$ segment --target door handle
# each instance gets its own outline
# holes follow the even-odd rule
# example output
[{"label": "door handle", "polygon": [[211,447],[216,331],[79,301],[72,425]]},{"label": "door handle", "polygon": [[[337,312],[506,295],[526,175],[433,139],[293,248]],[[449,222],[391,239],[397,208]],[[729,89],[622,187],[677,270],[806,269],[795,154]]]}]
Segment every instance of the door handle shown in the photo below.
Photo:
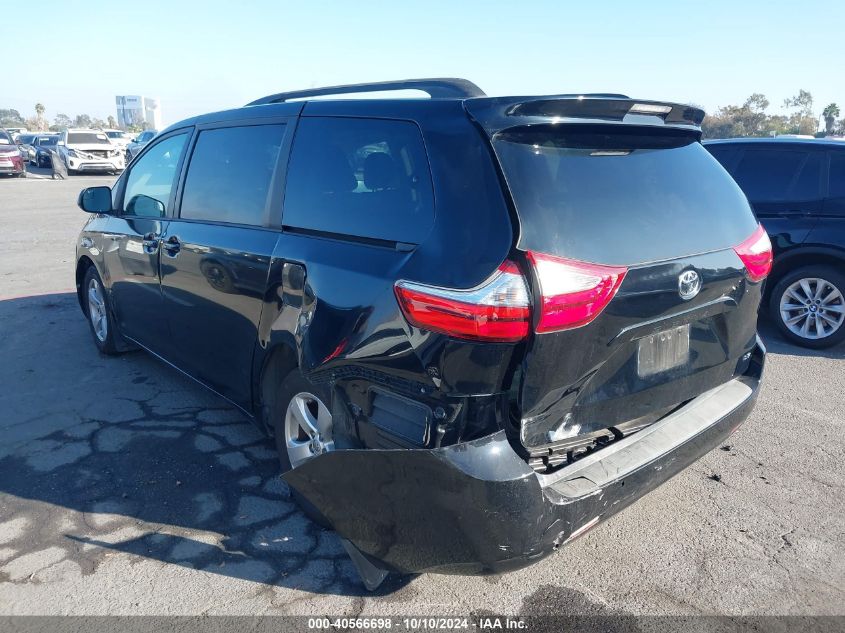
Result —
[{"label": "door handle", "polygon": [[142,243],[144,251],[148,254],[154,254],[157,250],[159,243],[159,238],[157,234],[151,232],[144,235],[142,239]]},{"label": "door handle", "polygon": [[161,242],[162,246],[167,254],[172,257],[176,257],[180,251],[181,247],[181,242],[177,236],[174,235]]}]

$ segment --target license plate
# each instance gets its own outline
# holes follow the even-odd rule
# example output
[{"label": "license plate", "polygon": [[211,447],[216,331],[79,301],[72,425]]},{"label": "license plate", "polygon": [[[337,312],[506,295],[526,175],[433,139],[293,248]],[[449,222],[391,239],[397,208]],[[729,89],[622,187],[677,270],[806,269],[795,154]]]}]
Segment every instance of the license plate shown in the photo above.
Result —
[{"label": "license plate", "polygon": [[684,365],[689,359],[690,326],[688,324],[660,332],[639,340],[637,359],[637,372],[640,377],[651,376]]}]

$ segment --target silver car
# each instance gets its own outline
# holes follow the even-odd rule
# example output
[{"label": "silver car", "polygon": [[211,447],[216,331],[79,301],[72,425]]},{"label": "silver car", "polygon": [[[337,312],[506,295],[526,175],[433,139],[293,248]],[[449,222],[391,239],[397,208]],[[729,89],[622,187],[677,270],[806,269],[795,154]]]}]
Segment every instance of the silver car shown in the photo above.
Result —
[{"label": "silver car", "polygon": [[153,139],[157,135],[158,131],[149,129],[142,132],[136,137],[134,141],[128,144],[126,148],[126,161],[127,163],[133,159],[149,141]]}]

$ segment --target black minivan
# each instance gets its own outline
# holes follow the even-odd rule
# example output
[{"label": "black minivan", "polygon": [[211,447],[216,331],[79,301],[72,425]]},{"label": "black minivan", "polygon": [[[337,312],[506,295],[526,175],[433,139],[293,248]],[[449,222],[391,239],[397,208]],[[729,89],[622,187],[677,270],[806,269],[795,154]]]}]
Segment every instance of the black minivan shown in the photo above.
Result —
[{"label": "black minivan", "polygon": [[[337,530],[368,586],[376,586],[388,572],[494,573],[525,566],[556,550],[675,475],[733,433],[755,405],[765,354],[755,329],[763,282],[771,266],[771,246],[739,187],[700,143],[701,109],[605,94],[490,98],[468,80],[437,79],[345,86],[267,96],[239,109],[200,116],[171,126],[148,144],[111,188],[93,187],[80,193],[79,206],[92,214],[78,239],[76,279],[80,304],[104,354],[142,347],[232,402],[275,438],[285,479],[307,513]],[[312,99],[319,96],[411,89],[427,92],[430,98]]]},{"label": "black minivan", "polygon": [[770,235],[774,249],[774,265],[766,285],[764,301],[768,314],[788,340],[809,348],[825,348],[845,341],[845,141],[789,138],[746,138],[706,142],[705,146],[733,176],[746,194],[754,211]]}]

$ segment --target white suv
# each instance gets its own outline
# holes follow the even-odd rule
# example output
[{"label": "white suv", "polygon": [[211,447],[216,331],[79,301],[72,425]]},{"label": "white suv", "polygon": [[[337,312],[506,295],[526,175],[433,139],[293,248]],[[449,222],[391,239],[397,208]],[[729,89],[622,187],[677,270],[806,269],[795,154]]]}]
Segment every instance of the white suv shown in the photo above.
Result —
[{"label": "white suv", "polygon": [[57,145],[57,151],[69,174],[80,172],[119,172],[125,168],[124,150],[111,142],[106,133],[101,130],[85,129],[69,129],[62,132]]},{"label": "white suv", "polygon": [[111,142],[121,148],[125,152],[127,145],[133,141],[136,135],[126,131],[113,129],[106,129],[103,130]]}]

